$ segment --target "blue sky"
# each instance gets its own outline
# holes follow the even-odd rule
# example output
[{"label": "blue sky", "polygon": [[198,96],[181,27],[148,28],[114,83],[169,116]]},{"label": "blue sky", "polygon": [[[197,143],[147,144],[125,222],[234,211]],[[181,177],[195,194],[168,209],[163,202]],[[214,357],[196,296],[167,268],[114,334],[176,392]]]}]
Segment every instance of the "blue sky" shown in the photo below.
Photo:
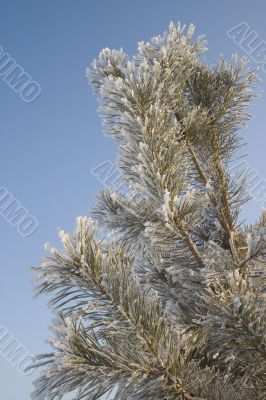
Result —
[{"label": "blue sky", "polygon": [[[97,104],[85,77],[85,69],[104,47],[121,48],[133,55],[138,41],[145,40],[166,30],[170,21],[188,24],[192,21],[196,26],[196,34],[206,34],[209,50],[205,57],[213,64],[222,53],[228,61],[232,52],[238,52],[241,56],[246,54],[225,32],[244,21],[256,32],[259,41],[266,40],[266,28],[265,21],[266,3],[258,0],[219,1],[136,0],[132,1],[112,0],[84,1],[56,0],[36,1],[2,0],[0,7],[0,46],[42,87],[41,95],[34,101],[28,104],[0,78],[1,125],[0,168],[0,188],[5,187],[38,221],[38,229],[30,237],[24,237],[0,215],[0,264],[1,268],[0,283],[0,325],[9,329],[30,352],[37,353],[46,349],[45,340],[49,335],[48,328],[52,312],[46,307],[47,298],[33,299],[29,266],[38,264],[44,255],[43,244],[47,241],[57,245],[57,230],[59,226],[72,231],[76,216],[88,214],[89,209],[102,185],[90,172],[92,168],[107,160],[114,160],[116,149],[111,140],[103,136],[100,121],[96,112]],[[262,184],[265,176],[265,73],[259,72],[261,79],[259,86],[262,92],[261,97],[253,103],[251,111],[255,118],[243,133],[248,142],[246,149],[249,164],[255,169]],[[1,398],[8,400],[29,400],[32,388],[32,376],[24,377],[0,354],[0,372]],[[261,203],[254,200],[244,211],[243,215],[249,222],[259,216]],[[255,61],[251,61],[251,66],[256,67]]]}]

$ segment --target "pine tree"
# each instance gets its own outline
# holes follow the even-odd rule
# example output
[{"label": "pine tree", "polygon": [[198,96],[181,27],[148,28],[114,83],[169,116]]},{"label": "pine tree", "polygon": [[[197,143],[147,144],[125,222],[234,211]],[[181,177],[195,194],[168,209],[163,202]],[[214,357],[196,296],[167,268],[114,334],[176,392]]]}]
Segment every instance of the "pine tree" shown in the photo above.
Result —
[{"label": "pine tree", "polygon": [[[193,38],[193,25],[186,30],[171,23],[168,32],[145,43],[139,43],[137,56],[130,60],[122,50],[104,49],[88,71],[88,77],[100,101],[100,110],[107,133],[116,140],[119,146],[118,164],[127,190],[123,192],[105,189],[99,195],[91,217],[78,217],[76,229],[72,235],[60,231],[63,249],[48,248],[50,255],[39,267],[35,268],[38,293],[50,293],[58,316],[53,326],[52,352],[39,357],[37,366],[45,366],[35,385],[34,399],[64,399],[71,393],[73,399],[163,400],[190,399],[221,400],[266,399],[266,309],[265,305],[266,215],[253,225],[244,226],[240,215],[242,207],[249,197],[248,182],[245,171],[233,172],[232,166],[243,144],[239,131],[249,120],[247,107],[254,96],[255,73],[247,68],[246,61],[233,56],[229,65],[222,57],[217,65],[209,66],[202,57],[206,45],[203,37]],[[98,227],[106,232],[106,239],[99,239]]]}]

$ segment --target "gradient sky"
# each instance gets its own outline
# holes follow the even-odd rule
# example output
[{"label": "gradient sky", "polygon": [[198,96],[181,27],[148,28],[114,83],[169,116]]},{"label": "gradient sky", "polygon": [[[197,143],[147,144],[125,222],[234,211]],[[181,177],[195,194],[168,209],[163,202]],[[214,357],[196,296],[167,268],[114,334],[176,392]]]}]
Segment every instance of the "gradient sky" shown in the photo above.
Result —
[{"label": "gradient sky", "polygon": [[[85,69],[104,47],[122,48],[131,55],[135,53],[137,41],[145,40],[166,30],[170,21],[185,23],[193,22],[196,26],[196,34],[206,34],[210,48],[205,57],[213,64],[222,53],[228,61],[232,52],[245,53],[225,34],[228,30],[242,22],[246,22],[258,35],[260,41],[266,40],[266,2],[257,0],[219,1],[136,0],[132,1],[120,0],[48,0],[44,1],[30,0],[2,0],[0,4],[0,44],[43,89],[40,95],[33,103],[26,103],[0,78],[1,123],[0,170],[0,187],[5,186],[38,220],[38,230],[29,237],[22,237],[0,214],[0,263],[1,267],[0,284],[0,326],[5,325],[31,353],[38,353],[46,349],[45,340],[50,334],[48,328],[52,314],[46,305],[47,298],[33,299],[29,266],[38,264],[45,254],[43,244],[47,241],[57,245],[57,230],[59,226],[72,231],[76,216],[87,214],[102,184],[90,173],[91,169],[106,160],[114,160],[116,149],[111,140],[103,136],[100,121],[96,112],[97,102],[86,82]],[[247,139],[248,162],[257,170],[259,180],[265,177],[266,116],[265,109],[265,73],[260,71],[262,96],[251,105],[254,119],[243,133]],[[1,400],[29,400],[34,375],[24,377],[0,355],[0,374]],[[243,216],[250,222],[258,217],[262,204],[254,200],[244,211]],[[250,65],[257,67],[252,60]]]}]

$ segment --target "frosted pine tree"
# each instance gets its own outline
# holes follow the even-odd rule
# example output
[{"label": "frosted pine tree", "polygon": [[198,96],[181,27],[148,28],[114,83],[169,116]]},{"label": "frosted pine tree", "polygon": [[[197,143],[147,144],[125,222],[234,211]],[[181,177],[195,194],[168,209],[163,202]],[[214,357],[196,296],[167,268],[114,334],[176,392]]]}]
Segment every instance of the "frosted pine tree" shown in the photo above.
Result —
[{"label": "frosted pine tree", "polygon": [[[245,61],[233,57],[230,65],[222,58],[217,65],[209,66],[200,55],[206,50],[203,37],[193,39],[193,26],[186,31],[171,24],[168,32],[139,45],[137,55],[130,60],[122,50],[104,49],[88,71],[88,77],[100,101],[100,110],[107,133],[116,140],[119,146],[118,164],[127,190],[122,193],[105,189],[100,193],[91,218],[79,217],[73,235],[61,231],[62,249],[48,248],[50,255],[36,270],[38,293],[49,293],[58,315],[53,327],[52,352],[39,357],[38,365],[44,368],[35,385],[34,399],[78,399],[163,400],[192,399],[219,400],[266,399],[266,316],[265,297],[266,217],[262,216],[259,222],[250,226],[244,226],[240,216],[241,207],[248,199],[248,184],[244,171],[233,173],[231,167],[243,143],[238,131],[250,119],[246,109],[253,96],[254,73],[247,69]],[[106,231],[106,239],[98,239],[97,227]]]}]

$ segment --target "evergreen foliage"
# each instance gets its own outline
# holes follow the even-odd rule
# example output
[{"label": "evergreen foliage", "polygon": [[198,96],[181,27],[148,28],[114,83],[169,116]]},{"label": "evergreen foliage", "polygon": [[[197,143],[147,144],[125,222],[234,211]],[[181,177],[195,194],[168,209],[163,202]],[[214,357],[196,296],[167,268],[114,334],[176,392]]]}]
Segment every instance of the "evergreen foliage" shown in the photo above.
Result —
[{"label": "evergreen foliage", "polygon": [[[45,366],[36,384],[33,398],[39,400],[63,399],[71,392],[73,399],[162,400],[192,399],[197,400],[245,400],[266,398],[266,318],[265,295],[266,217],[262,216],[259,223],[244,227],[240,215],[242,205],[248,200],[248,182],[244,172],[231,173],[231,165],[243,143],[238,131],[248,122],[247,107],[254,96],[253,85],[256,79],[255,74],[247,69],[245,60],[238,60],[235,55],[229,65],[222,57],[218,65],[210,66],[201,57],[207,46],[203,37],[193,39],[193,25],[186,32],[182,27],[171,24],[168,31],[146,43],[139,43],[138,53],[131,61],[122,50],[104,49],[88,71],[88,77],[100,101],[100,111],[107,133],[117,141],[119,146],[118,163],[124,184],[129,188],[125,193],[105,189],[100,193],[91,218],[78,218],[75,232],[71,235],[61,231],[62,250],[49,247],[50,256],[36,269],[37,293],[50,293],[58,316],[53,328],[54,336],[51,340],[52,352],[39,357],[39,366]],[[106,240],[97,240],[97,226],[106,230]]]}]

